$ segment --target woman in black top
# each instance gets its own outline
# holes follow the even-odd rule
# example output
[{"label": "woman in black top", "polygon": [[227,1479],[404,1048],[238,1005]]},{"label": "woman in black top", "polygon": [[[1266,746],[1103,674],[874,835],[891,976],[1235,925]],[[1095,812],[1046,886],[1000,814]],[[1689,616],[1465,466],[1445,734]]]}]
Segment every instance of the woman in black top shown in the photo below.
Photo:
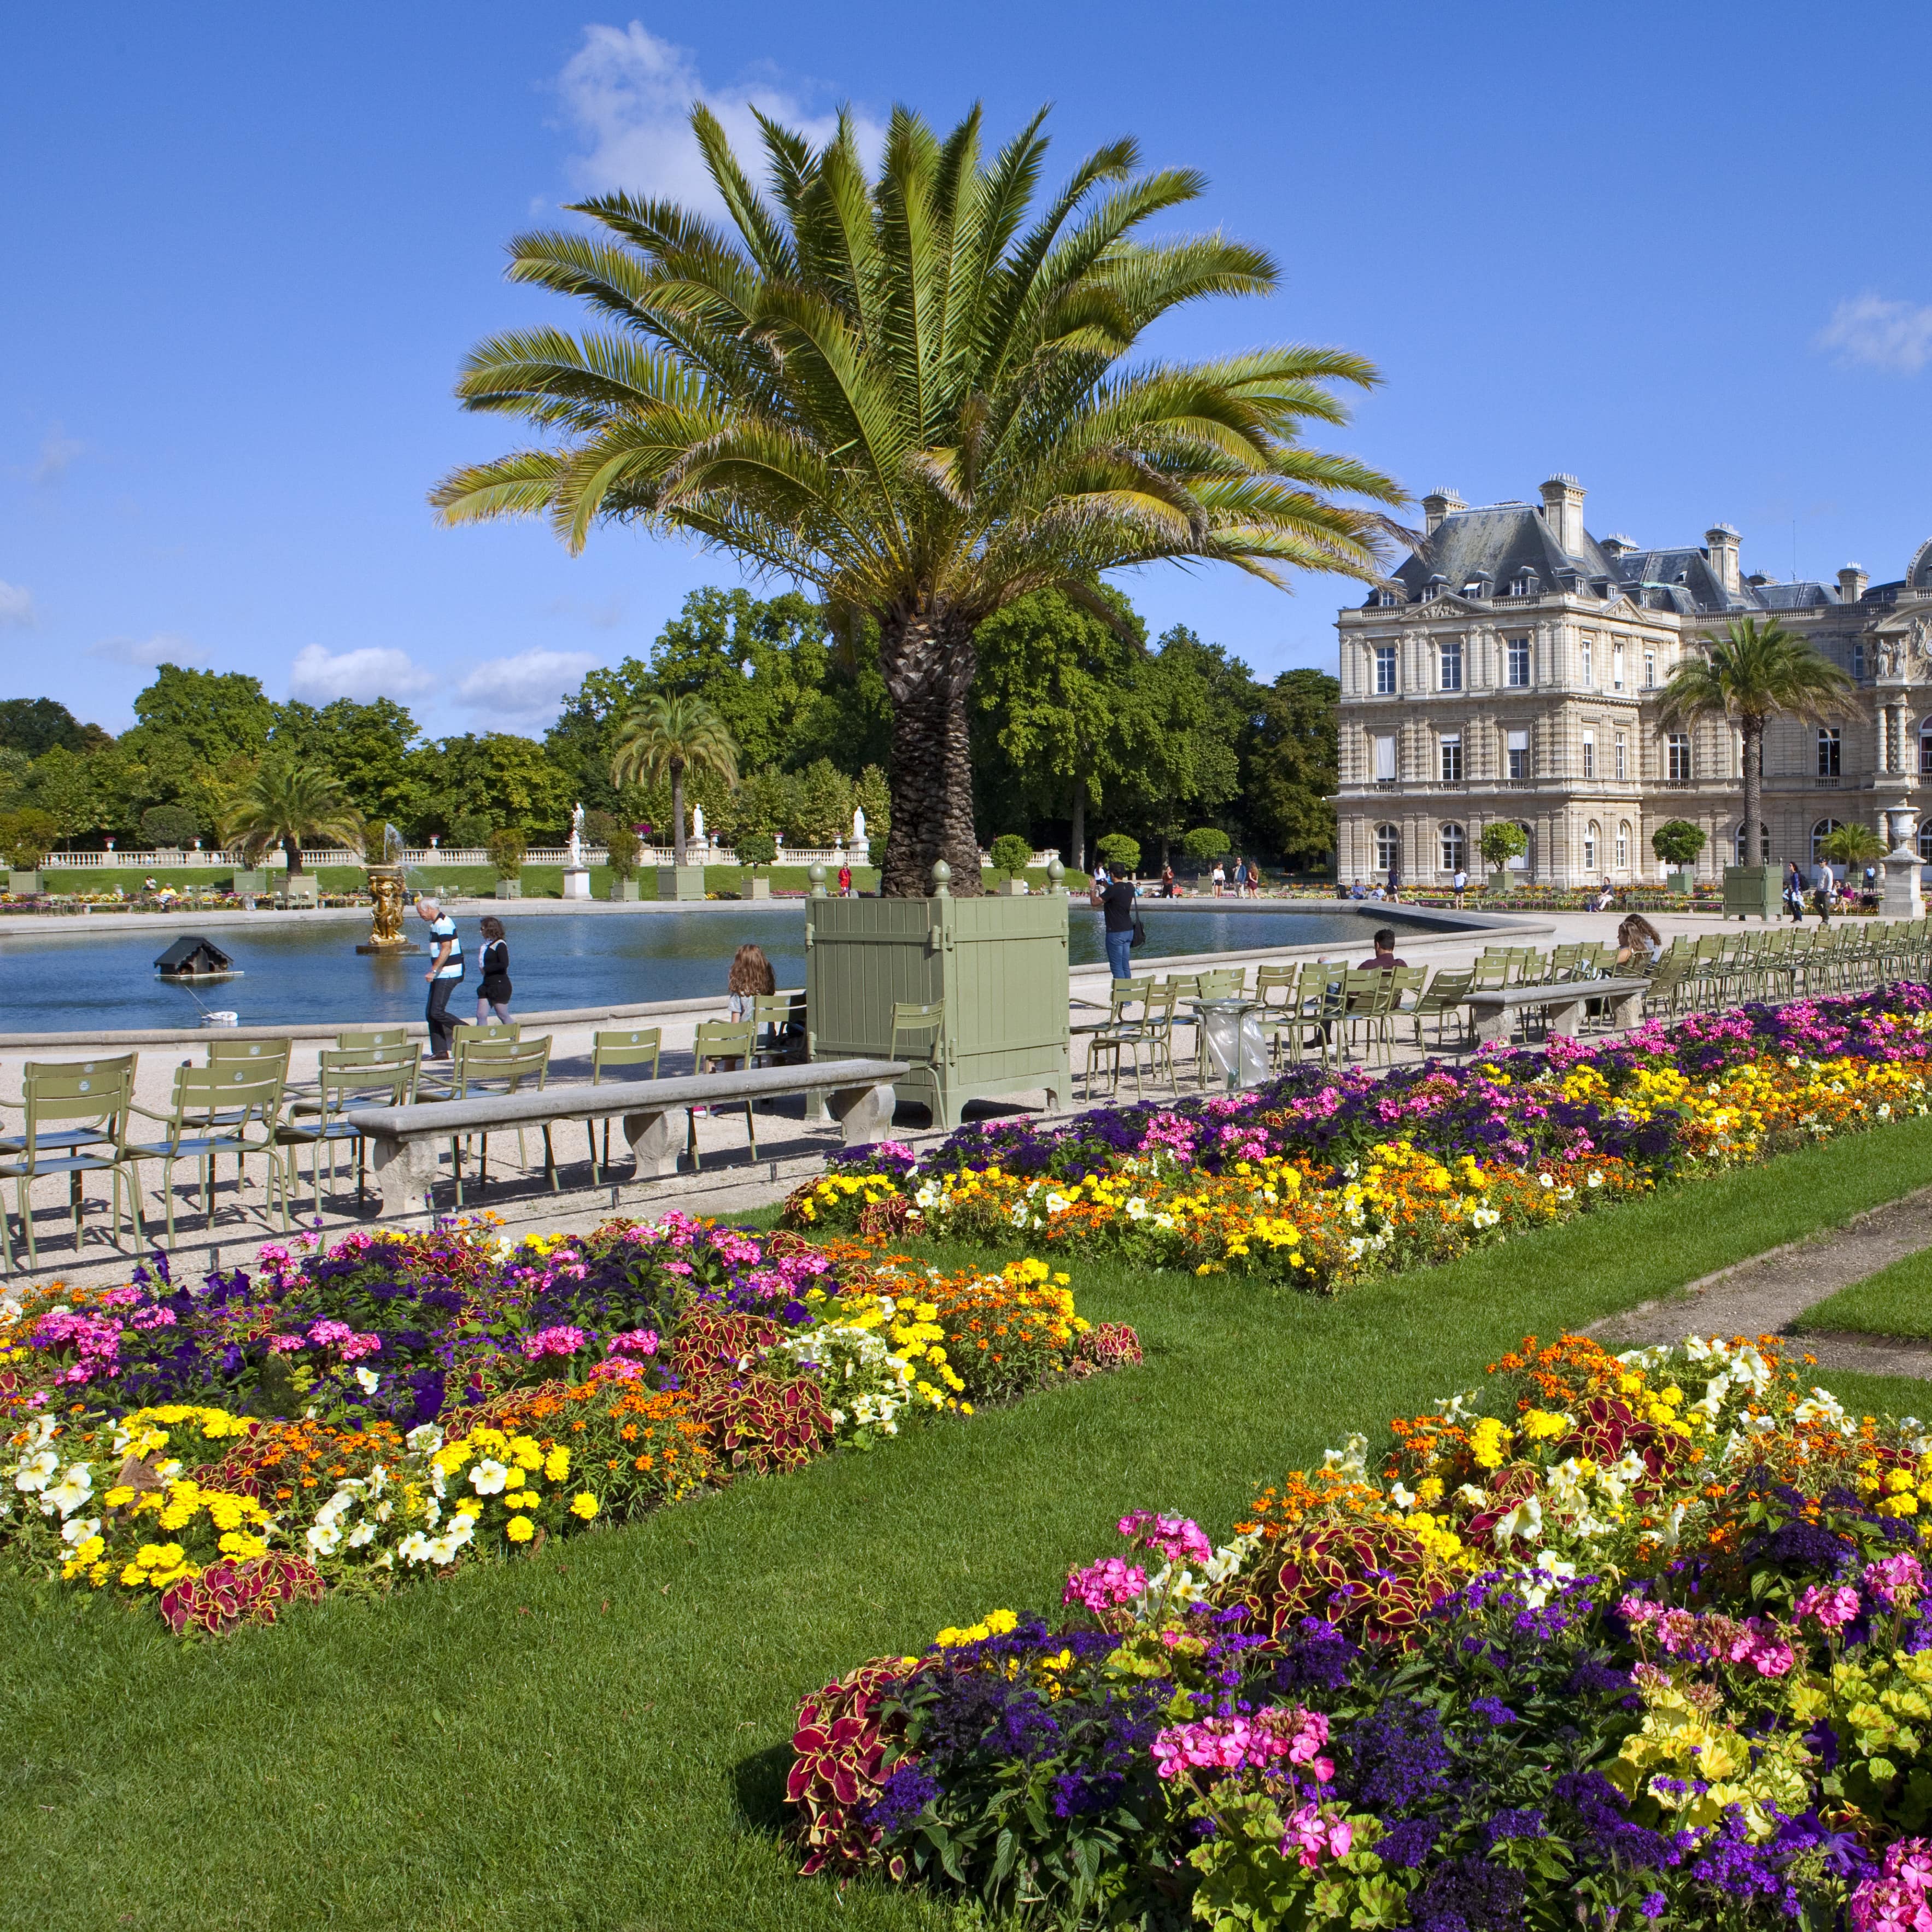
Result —
[{"label": "woman in black top", "polygon": [[509,1005],[513,990],[508,975],[508,954],[502,922],[495,916],[486,916],[478,922],[484,942],[479,963],[481,979],[478,990],[477,1024],[486,1024],[493,1013],[497,1022],[508,1022],[510,1019]]}]

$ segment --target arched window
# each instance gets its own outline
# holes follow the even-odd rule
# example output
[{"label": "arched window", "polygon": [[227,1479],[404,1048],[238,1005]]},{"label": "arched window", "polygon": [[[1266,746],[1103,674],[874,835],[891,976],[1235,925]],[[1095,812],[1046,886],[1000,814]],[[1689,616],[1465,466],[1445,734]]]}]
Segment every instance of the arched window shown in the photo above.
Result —
[{"label": "arched window", "polygon": [[1593,873],[1597,870],[1598,854],[1600,841],[1600,827],[1596,820],[1587,822],[1584,833],[1582,863],[1585,872]]},{"label": "arched window", "polygon": [[1533,827],[1526,822],[1519,822],[1519,828],[1523,833],[1527,842],[1524,850],[1509,860],[1508,870],[1534,874],[1534,836]]},{"label": "arched window", "polygon": [[[1732,841],[1738,866],[1747,866],[1754,862],[1748,855],[1746,831],[1742,822],[1735,829]],[[1771,841],[1768,826],[1760,821],[1760,850],[1756,864],[1768,864],[1771,858]]]},{"label": "arched window", "polygon": [[1618,872],[1625,872],[1629,868],[1633,830],[1628,821],[1620,821],[1616,832],[1614,851],[1614,867]]},{"label": "arched window", "polygon": [[1922,776],[1932,776],[1932,718],[1928,718],[1921,724],[1919,734],[1920,770]]},{"label": "arched window", "polygon": [[1918,850],[1922,862],[1932,865],[1932,817],[1929,817],[1921,826],[1918,833]]},{"label": "arched window", "polygon": [[1839,822],[1834,818],[1826,818],[1817,821],[1810,830],[1810,858],[1814,866],[1822,862],[1820,849],[1822,842],[1839,828]]},{"label": "arched window", "polygon": [[1464,826],[1453,821],[1444,822],[1440,829],[1440,857],[1442,870],[1451,874],[1466,868],[1467,841]]},{"label": "arched window", "polygon": [[1377,869],[1385,872],[1392,866],[1399,865],[1400,856],[1400,835],[1399,828],[1393,824],[1382,824],[1375,828]]}]

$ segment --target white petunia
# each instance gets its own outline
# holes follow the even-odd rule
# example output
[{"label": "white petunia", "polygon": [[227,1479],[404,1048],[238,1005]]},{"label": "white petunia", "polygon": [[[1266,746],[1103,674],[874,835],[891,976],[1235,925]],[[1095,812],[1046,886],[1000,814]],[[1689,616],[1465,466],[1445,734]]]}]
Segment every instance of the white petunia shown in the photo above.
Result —
[{"label": "white petunia", "polygon": [[70,1466],[58,1484],[44,1492],[41,1506],[44,1512],[51,1513],[56,1509],[64,1518],[85,1504],[93,1496],[93,1484],[90,1465],[78,1462]]},{"label": "white petunia", "polygon": [[63,1540],[70,1545],[77,1545],[98,1534],[100,1528],[100,1519],[70,1516],[62,1525],[61,1534]]},{"label": "white petunia", "polygon": [[442,1430],[434,1424],[424,1424],[412,1429],[404,1438],[406,1446],[412,1451],[422,1454],[433,1454],[443,1446],[444,1437]]},{"label": "white petunia", "polygon": [[428,1560],[430,1550],[430,1539],[421,1531],[411,1532],[398,1545],[397,1552],[407,1562],[418,1563]]},{"label": "white petunia", "polygon": [[376,1532],[376,1525],[366,1520],[361,1522],[350,1532],[346,1539],[347,1546],[352,1549],[362,1547],[374,1540]]},{"label": "white petunia", "polygon": [[358,1366],[354,1372],[356,1380],[365,1394],[373,1394],[378,1387],[380,1378],[376,1373],[364,1367]]},{"label": "white petunia", "polygon": [[333,1554],[342,1540],[342,1532],[333,1522],[326,1524],[319,1522],[309,1528],[306,1534],[306,1540],[310,1547],[319,1554],[326,1556]]},{"label": "white petunia", "polygon": [[37,1492],[44,1489],[56,1477],[59,1469],[59,1458],[51,1449],[44,1449],[20,1463],[14,1476],[16,1487],[24,1492]]},{"label": "white petunia", "polygon": [[1534,1542],[1540,1538],[1542,1528],[1542,1510],[1540,1502],[1533,1496],[1521,1499],[1494,1526],[1494,1540],[1498,1550],[1506,1548],[1513,1540]]},{"label": "white petunia", "polygon": [[504,1489],[508,1472],[506,1466],[492,1459],[486,1458],[477,1462],[470,1471],[470,1481],[474,1490],[479,1494],[486,1496],[500,1492]]}]

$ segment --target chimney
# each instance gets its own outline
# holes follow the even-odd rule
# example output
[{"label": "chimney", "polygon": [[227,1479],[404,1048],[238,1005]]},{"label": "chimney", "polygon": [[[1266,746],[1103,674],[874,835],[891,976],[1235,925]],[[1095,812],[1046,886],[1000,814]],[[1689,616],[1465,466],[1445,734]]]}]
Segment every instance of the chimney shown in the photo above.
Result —
[{"label": "chimney", "polygon": [[1840,602],[1847,604],[1856,604],[1862,599],[1869,580],[1868,574],[1862,566],[1852,562],[1841,568],[1837,574]]},{"label": "chimney", "polygon": [[1726,596],[1738,596],[1741,589],[1739,560],[1740,534],[1735,528],[1724,523],[1710,528],[1706,533],[1708,559]]},{"label": "chimney", "polygon": [[1425,533],[1432,536],[1448,516],[1468,507],[1458,493],[1450,488],[1438,488],[1425,496],[1421,502],[1426,519]]},{"label": "chimney", "polygon": [[1540,489],[1545,518],[1556,542],[1567,554],[1580,554],[1584,540],[1582,502],[1586,492],[1574,476],[1561,472],[1542,484]]}]

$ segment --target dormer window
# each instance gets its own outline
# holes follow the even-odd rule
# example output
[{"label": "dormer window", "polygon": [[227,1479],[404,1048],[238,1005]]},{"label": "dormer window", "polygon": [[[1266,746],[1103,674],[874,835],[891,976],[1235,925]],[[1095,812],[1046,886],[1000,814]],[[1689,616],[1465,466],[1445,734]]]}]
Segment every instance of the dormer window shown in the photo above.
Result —
[{"label": "dormer window", "polygon": [[1422,598],[1424,602],[1434,600],[1445,593],[1447,588],[1447,579],[1438,574],[1430,578],[1424,586]]},{"label": "dormer window", "polygon": [[1479,572],[1472,575],[1463,584],[1461,595],[1468,598],[1487,598],[1490,595],[1492,580],[1487,572]]},{"label": "dormer window", "polygon": [[1535,571],[1526,568],[1518,572],[1510,584],[1510,595],[1526,597],[1538,595],[1540,587],[1540,580]]},{"label": "dormer window", "polygon": [[1402,592],[1392,586],[1384,586],[1376,590],[1372,593],[1370,601],[1371,607],[1384,608],[1397,607],[1403,602]]}]

